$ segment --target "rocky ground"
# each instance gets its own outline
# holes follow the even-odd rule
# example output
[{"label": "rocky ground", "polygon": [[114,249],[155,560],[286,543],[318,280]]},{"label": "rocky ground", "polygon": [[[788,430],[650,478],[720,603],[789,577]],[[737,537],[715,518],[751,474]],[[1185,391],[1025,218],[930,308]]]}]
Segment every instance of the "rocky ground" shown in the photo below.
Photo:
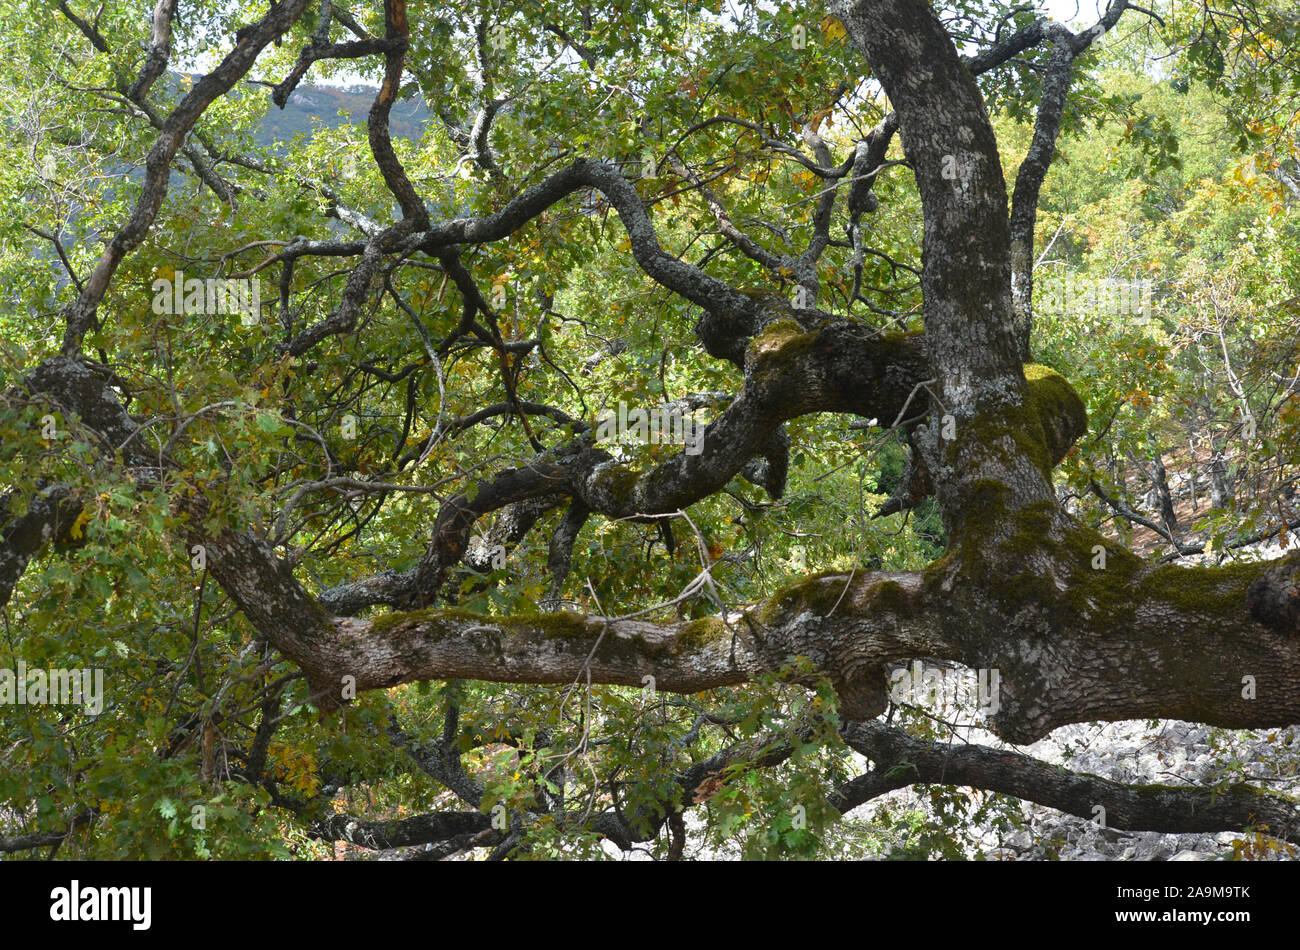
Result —
[{"label": "rocky ground", "polygon": [[[1226,778],[1250,781],[1278,793],[1300,794],[1300,730],[1232,731],[1175,721],[1078,724],[1064,727],[1023,752],[1078,772],[1089,773],[1120,782],[1210,786]],[[1098,823],[1027,803],[1019,805],[1026,827],[1004,835],[991,827],[974,828],[968,856],[999,860],[1132,860],[1139,861],[1232,859],[1235,845],[1253,859],[1293,860],[1300,856],[1295,850],[1269,849],[1268,840],[1240,834],[1166,834],[1155,832],[1127,832],[1098,827]],[[854,817],[864,819],[883,806],[893,811],[925,808],[925,800],[913,790],[901,790],[861,809]],[[997,747],[997,741],[988,736],[970,735],[970,740]],[[1234,771],[1230,763],[1239,763],[1241,771]]]}]

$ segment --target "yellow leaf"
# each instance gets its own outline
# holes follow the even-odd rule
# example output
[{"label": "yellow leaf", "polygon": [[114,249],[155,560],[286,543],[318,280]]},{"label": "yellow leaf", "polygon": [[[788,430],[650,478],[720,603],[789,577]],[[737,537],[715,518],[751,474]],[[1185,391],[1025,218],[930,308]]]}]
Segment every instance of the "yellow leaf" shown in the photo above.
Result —
[{"label": "yellow leaf", "polygon": [[836,18],[827,16],[821,22],[821,27],[827,38],[833,41],[838,39],[846,35],[846,30],[841,21]]},{"label": "yellow leaf", "polygon": [[70,536],[74,539],[80,539],[83,535],[85,526],[89,523],[93,516],[89,510],[83,510],[77,517],[69,531]]}]

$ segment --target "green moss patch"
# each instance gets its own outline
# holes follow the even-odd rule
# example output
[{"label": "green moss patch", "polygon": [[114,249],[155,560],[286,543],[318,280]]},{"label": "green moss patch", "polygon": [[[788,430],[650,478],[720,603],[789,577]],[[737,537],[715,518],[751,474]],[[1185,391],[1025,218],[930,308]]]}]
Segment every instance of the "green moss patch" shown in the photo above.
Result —
[{"label": "green moss patch", "polygon": [[1046,437],[1051,465],[1058,464],[1076,440],[1087,431],[1088,419],[1086,408],[1081,398],[1065,378],[1055,371],[1040,364],[1026,364],[1023,368],[1027,383],[1026,394],[1028,404],[1037,417]]}]

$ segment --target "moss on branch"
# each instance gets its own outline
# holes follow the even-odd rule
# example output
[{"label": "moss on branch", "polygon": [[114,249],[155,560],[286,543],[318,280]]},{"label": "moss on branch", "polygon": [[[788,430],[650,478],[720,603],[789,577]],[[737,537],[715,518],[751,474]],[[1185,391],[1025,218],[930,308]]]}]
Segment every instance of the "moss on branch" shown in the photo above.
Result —
[{"label": "moss on branch", "polygon": [[1046,438],[1051,464],[1056,465],[1063,459],[1075,441],[1087,431],[1088,419],[1086,408],[1079,395],[1065,378],[1055,371],[1040,364],[1025,364],[1024,371],[1026,382],[1026,399],[1029,406],[1037,416]]}]

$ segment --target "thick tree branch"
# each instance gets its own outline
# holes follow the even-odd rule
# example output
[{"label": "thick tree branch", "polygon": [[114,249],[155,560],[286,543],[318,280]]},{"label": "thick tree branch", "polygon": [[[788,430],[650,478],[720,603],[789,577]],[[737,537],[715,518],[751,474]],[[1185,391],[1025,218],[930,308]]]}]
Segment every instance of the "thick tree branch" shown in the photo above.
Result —
[{"label": "thick tree branch", "polygon": [[1105,827],[1134,831],[1154,831],[1176,833],[1263,830],[1280,839],[1291,840],[1300,832],[1300,802],[1285,796],[1268,794],[1241,783],[1226,789],[1129,785],[1063,769],[1013,751],[996,750],[976,745],[948,745],[916,739],[878,722],[848,723],[842,733],[847,744],[874,762],[873,770],[841,787],[830,800],[842,814],[884,793],[914,784],[962,785],[987,791],[1005,793],[1093,821],[1102,816]]},{"label": "thick tree branch", "polygon": [[70,531],[83,507],[68,485],[54,484],[43,489],[30,501],[26,513],[16,518],[7,517],[12,495],[0,496],[0,607],[8,603],[14,588],[31,559],[48,543],[57,543],[69,540]]}]

